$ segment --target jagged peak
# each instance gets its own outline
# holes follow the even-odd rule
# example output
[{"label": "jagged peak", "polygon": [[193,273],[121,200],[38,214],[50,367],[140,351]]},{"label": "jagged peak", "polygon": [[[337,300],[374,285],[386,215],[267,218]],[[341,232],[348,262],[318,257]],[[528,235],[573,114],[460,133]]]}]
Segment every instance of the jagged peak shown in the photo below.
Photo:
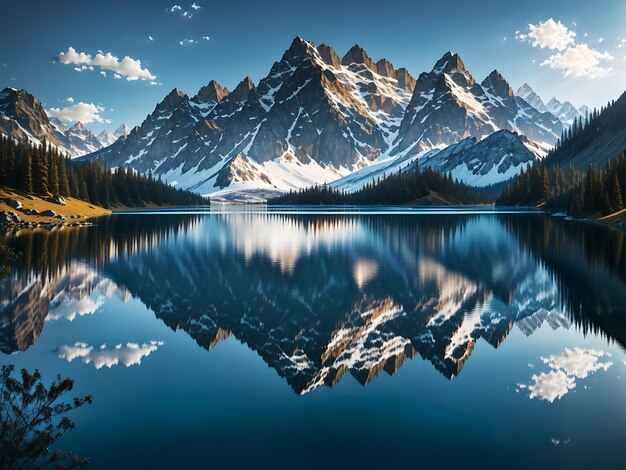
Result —
[{"label": "jagged peak", "polygon": [[165,97],[155,108],[155,112],[162,112],[166,110],[172,111],[180,106],[184,101],[188,99],[187,95],[177,88],[173,88]]},{"label": "jagged peak", "polygon": [[455,70],[466,72],[466,69],[462,60],[459,54],[448,51],[438,60],[433,68],[432,72],[438,75],[444,73],[448,73]]},{"label": "jagged peak", "polygon": [[0,93],[5,94],[7,94],[11,95],[16,94],[20,92],[22,92],[25,90],[18,90],[14,88],[10,87],[5,87]]},{"label": "jagged peak", "polygon": [[382,58],[375,63],[376,67],[377,74],[387,77],[391,77],[396,78],[396,71],[391,62],[384,58]]},{"label": "jagged peak", "polygon": [[70,130],[83,130],[85,129],[84,125],[81,121],[77,121],[73,126],[71,126]]},{"label": "jagged peak", "polygon": [[341,61],[342,65],[349,65],[353,63],[363,64],[374,71],[376,71],[376,69],[373,62],[365,50],[359,45],[355,44],[344,56]]},{"label": "jagged peak", "polygon": [[182,92],[179,88],[175,87],[177,88],[172,89],[168,95],[165,97],[173,96],[177,96],[182,97],[186,96],[184,92]]},{"label": "jagged peak", "polygon": [[256,87],[252,79],[247,75],[235,88],[228,96],[235,101],[246,101],[251,91],[256,90]]},{"label": "jagged peak", "polygon": [[310,48],[316,48],[313,44],[305,40],[301,36],[296,36],[289,47],[283,55],[282,60],[287,60],[291,58],[310,54]]},{"label": "jagged peak", "polygon": [[535,93],[534,89],[526,82],[524,82],[518,89],[516,93],[516,95],[524,97],[530,95],[531,93]]},{"label": "jagged peak", "polygon": [[485,78],[481,84],[482,87],[487,89],[494,95],[499,97],[514,96],[514,93],[508,82],[497,69],[493,71]]},{"label": "jagged peak", "polygon": [[219,102],[231,92],[225,87],[224,87],[215,80],[211,80],[208,84],[202,87],[198,92],[194,98],[195,101],[204,102],[214,101]]},{"label": "jagged peak", "polygon": [[341,66],[341,59],[333,48],[327,44],[323,43],[318,46],[317,50],[320,56],[325,63],[334,67],[337,68]]},{"label": "jagged peak", "polygon": [[114,134],[110,131],[107,129],[103,129],[98,135],[98,137],[107,136],[114,137]]}]

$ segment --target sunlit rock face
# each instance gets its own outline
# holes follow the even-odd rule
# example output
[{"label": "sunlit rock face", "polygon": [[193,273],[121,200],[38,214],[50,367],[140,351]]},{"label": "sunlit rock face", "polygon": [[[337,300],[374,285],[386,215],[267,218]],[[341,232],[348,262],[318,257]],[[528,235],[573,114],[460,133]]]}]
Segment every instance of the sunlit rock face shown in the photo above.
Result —
[{"label": "sunlit rock face", "polygon": [[[67,243],[63,231],[50,234],[48,260],[55,259],[59,268],[47,271],[20,268],[1,281],[0,327],[3,353],[26,349],[36,341],[46,321],[73,321],[76,317],[96,314],[112,295],[138,299],[171,329],[185,332],[208,351],[230,336],[258,353],[298,394],[337,384],[347,372],[365,386],[383,372],[393,374],[408,360],[418,357],[431,363],[444,376],[450,379],[460,374],[477,347],[499,347],[516,325],[525,336],[546,325],[550,328],[569,328],[577,320],[562,302],[565,284],[552,257],[540,258],[536,237],[523,238],[514,218],[482,216],[330,216],[224,213],[204,217],[154,220],[143,218],[114,218],[91,232],[80,232],[75,243]],[[146,343],[103,344],[71,343],[59,345],[58,353],[64,360],[77,361],[99,368],[136,365],[163,345]],[[530,233],[543,232],[548,242],[552,234],[563,244],[572,236],[554,224],[539,221]],[[620,331],[607,322],[607,316],[597,321],[613,334]],[[52,256],[54,247],[73,247],[67,254]],[[568,262],[582,263],[581,257]],[[612,295],[622,295],[617,288]]]}]

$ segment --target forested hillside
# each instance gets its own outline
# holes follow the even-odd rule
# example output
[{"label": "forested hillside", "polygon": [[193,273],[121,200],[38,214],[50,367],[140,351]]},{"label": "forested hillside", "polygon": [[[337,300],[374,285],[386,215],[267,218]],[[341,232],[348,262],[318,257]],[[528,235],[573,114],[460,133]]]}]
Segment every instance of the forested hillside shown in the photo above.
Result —
[{"label": "forested hillside", "polygon": [[0,186],[25,193],[46,196],[50,194],[76,198],[107,208],[123,206],[132,207],[142,207],[152,205],[186,205],[209,204],[206,199],[196,194],[174,188],[155,178],[150,175],[146,176],[129,169],[119,168],[113,171],[102,163],[94,162],[76,163],[50,146],[46,145],[35,147],[17,143],[7,138],[0,137]]}]

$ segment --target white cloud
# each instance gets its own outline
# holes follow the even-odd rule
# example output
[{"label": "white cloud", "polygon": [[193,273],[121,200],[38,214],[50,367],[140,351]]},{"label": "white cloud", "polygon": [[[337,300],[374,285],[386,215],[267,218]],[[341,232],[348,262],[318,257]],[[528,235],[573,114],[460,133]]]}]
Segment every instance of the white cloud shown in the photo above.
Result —
[{"label": "white cloud", "polygon": [[197,10],[201,9],[201,5],[200,5],[196,3],[192,3],[191,6],[192,9]]},{"label": "white cloud", "polygon": [[199,41],[194,39],[188,38],[190,39],[184,39],[179,41],[178,43],[180,46],[193,45],[200,43],[199,42]]},{"label": "white cloud", "polygon": [[614,364],[610,361],[601,362],[600,359],[610,357],[609,353],[601,351],[576,347],[577,348],[566,348],[562,354],[556,356],[542,357],[542,361],[552,370],[531,376],[532,384],[518,384],[517,391],[528,389],[530,399],[537,398],[553,403],[555,399],[560,399],[576,387],[577,379],[583,379],[600,370],[606,370]]},{"label": "white cloud", "polygon": [[1,63],[0,65],[3,67],[7,67],[7,64],[5,63]]},{"label": "white cloud", "polygon": [[556,356],[550,356],[547,358],[542,358],[542,361],[554,370],[560,370],[573,377],[582,379],[595,372],[601,369],[606,371],[614,362],[600,362],[599,360],[604,357],[611,357],[608,353],[601,351],[590,349],[584,349],[577,347],[572,349],[566,348],[563,354]]},{"label": "white cloud", "polygon": [[162,85],[162,83],[154,81],[149,82],[149,85],[152,86],[158,86]]},{"label": "white cloud", "polygon": [[73,298],[61,303],[50,309],[45,321],[51,321],[58,320],[62,318],[72,321],[78,316],[90,315],[96,312],[104,303],[105,297],[100,295],[95,298],[92,296],[85,296],[82,298]]},{"label": "white cloud", "polygon": [[601,62],[614,60],[613,56],[607,52],[602,52],[595,50],[584,44],[579,44],[562,52],[554,54],[540,64],[554,69],[561,70],[564,76],[595,78],[601,78],[612,74],[613,68],[603,66]]},{"label": "white cloud", "polygon": [[71,122],[79,121],[86,124],[93,122],[103,122],[103,120],[99,113],[105,109],[92,103],[79,102],[79,103],[63,108],[51,108],[46,111],[49,117],[56,117],[62,121]]},{"label": "white cloud", "polygon": [[121,363],[128,367],[141,364],[141,360],[149,355],[165,343],[159,341],[152,341],[140,345],[136,343],[119,344],[112,348],[107,348],[106,343],[97,348],[80,341],[72,345],[62,345],[58,351],[59,357],[70,362],[78,358],[82,359],[83,363],[88,364],[92,363],[97,370],[103,367],[110,368]]},{"label": "white cloud", "polygon": [[94,70],[94,67],[98,67],[103,70],[107,70],[112,71],[130,81],[141,79],[142,80],[154,80],[156,77],[146,68],[142,68],[140,60],[133,59],[126,55],[121,61],[110,53],[103,54],[99,52],[93,57],[89,54],[82,52],[77,52],[73,47],[69,47],[67,51],[59,53],[58,58],[62,64],[72,64],[77,65],[76,70],[80,67],[80,71],[88,70]]},{"label": "white cloud", "polygon": [[114,76],[115,79],[120,79],[123,77],[119,74],[115,73]]},{"label": "white cloud", "polygon": [[559,21],[557,22],[550,18],[549,19],[536,25],[532,24],[528,25],[529,29],[528,33],[516,32],[516,38],[521,41],[529,41],[535,47],[563,50],[574,43],[576,34],[574,31],[571,31]]},{"label": "white cloud", "polygon": [[207,41],[211,40],[210,39],[210,37],[208,36],[202,36],[202,40],[203,39]]},{"label": "white cloud", "polygon": [[533,383],[528,386],[530,393],[530,398],[539,398],[553,403],[555,399],[559,399],[566,395],[569,391],[575,388],[576,384],[575,379],[569,376],[562,371],[558,370],[545,373],[543,372],[538,375],[533,375],[532,377]]},{"label": "white cloud", "polygon": [[74,98],[72,97],[67,97],[66,100],[67,102],[72,103],[74,102]]},{"label": "white cloud", "polygon": [[153,36],[149,35],[148,38],[148,42],[154,42],[155,40]]},{"label": "white cloud", "polygon": [[107,77],[107,73],[104,71],[100,71],[100,74],[105,77]]},{"label": "white cloud", "polygon": [[600,37],[598,40],[599,43],[603,43],[605,40],[605,38],[604,37]]},{"label": "white cloud", "polygon": [[[170,13],[178,14],[184,18],[189,19],[193,18],[193,13],[187,10],[183,9],[180,5],[176,4],[166,9],[166,11]],[[195,10],[199,10],[200,6],[194,3],[193,3],[191,7]]]},{"label": "white cloud", "polygon": [[620,49],[626,47],[626,39],[621,39],[616,47]]}]

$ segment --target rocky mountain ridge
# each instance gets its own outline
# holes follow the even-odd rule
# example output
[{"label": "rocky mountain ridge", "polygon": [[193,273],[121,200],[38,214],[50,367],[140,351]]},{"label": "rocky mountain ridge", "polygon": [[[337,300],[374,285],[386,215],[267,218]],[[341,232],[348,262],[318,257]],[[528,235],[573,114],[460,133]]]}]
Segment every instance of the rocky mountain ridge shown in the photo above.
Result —
[{"label": "rocky mountain ridge", "polygon": [[192,98],[175,88],[126,139],[86,157],[106,160],[112,166],[127,165],[144,172],[151,171],[173,184],[204,194],[237,190],[286,191],[334,181],[388,158],[404,158],[457,143],[468,137],[484,137],[503,128],[538,142],[532,149],[542,155],[560,135],[563,125],[550,113],[538,111],[520,97],[515,96],[505,79],[496,70],[479,84],[472,77],[457,54],[447,53],[435,65],[432,71],[414,79],[405,68],[396,68],[386,59],[372,60],[363,48],[355,44],[342,58],[328,45],[317,45],[298,37],[257,85],[247,77],[231,92],[212,81]]}]

